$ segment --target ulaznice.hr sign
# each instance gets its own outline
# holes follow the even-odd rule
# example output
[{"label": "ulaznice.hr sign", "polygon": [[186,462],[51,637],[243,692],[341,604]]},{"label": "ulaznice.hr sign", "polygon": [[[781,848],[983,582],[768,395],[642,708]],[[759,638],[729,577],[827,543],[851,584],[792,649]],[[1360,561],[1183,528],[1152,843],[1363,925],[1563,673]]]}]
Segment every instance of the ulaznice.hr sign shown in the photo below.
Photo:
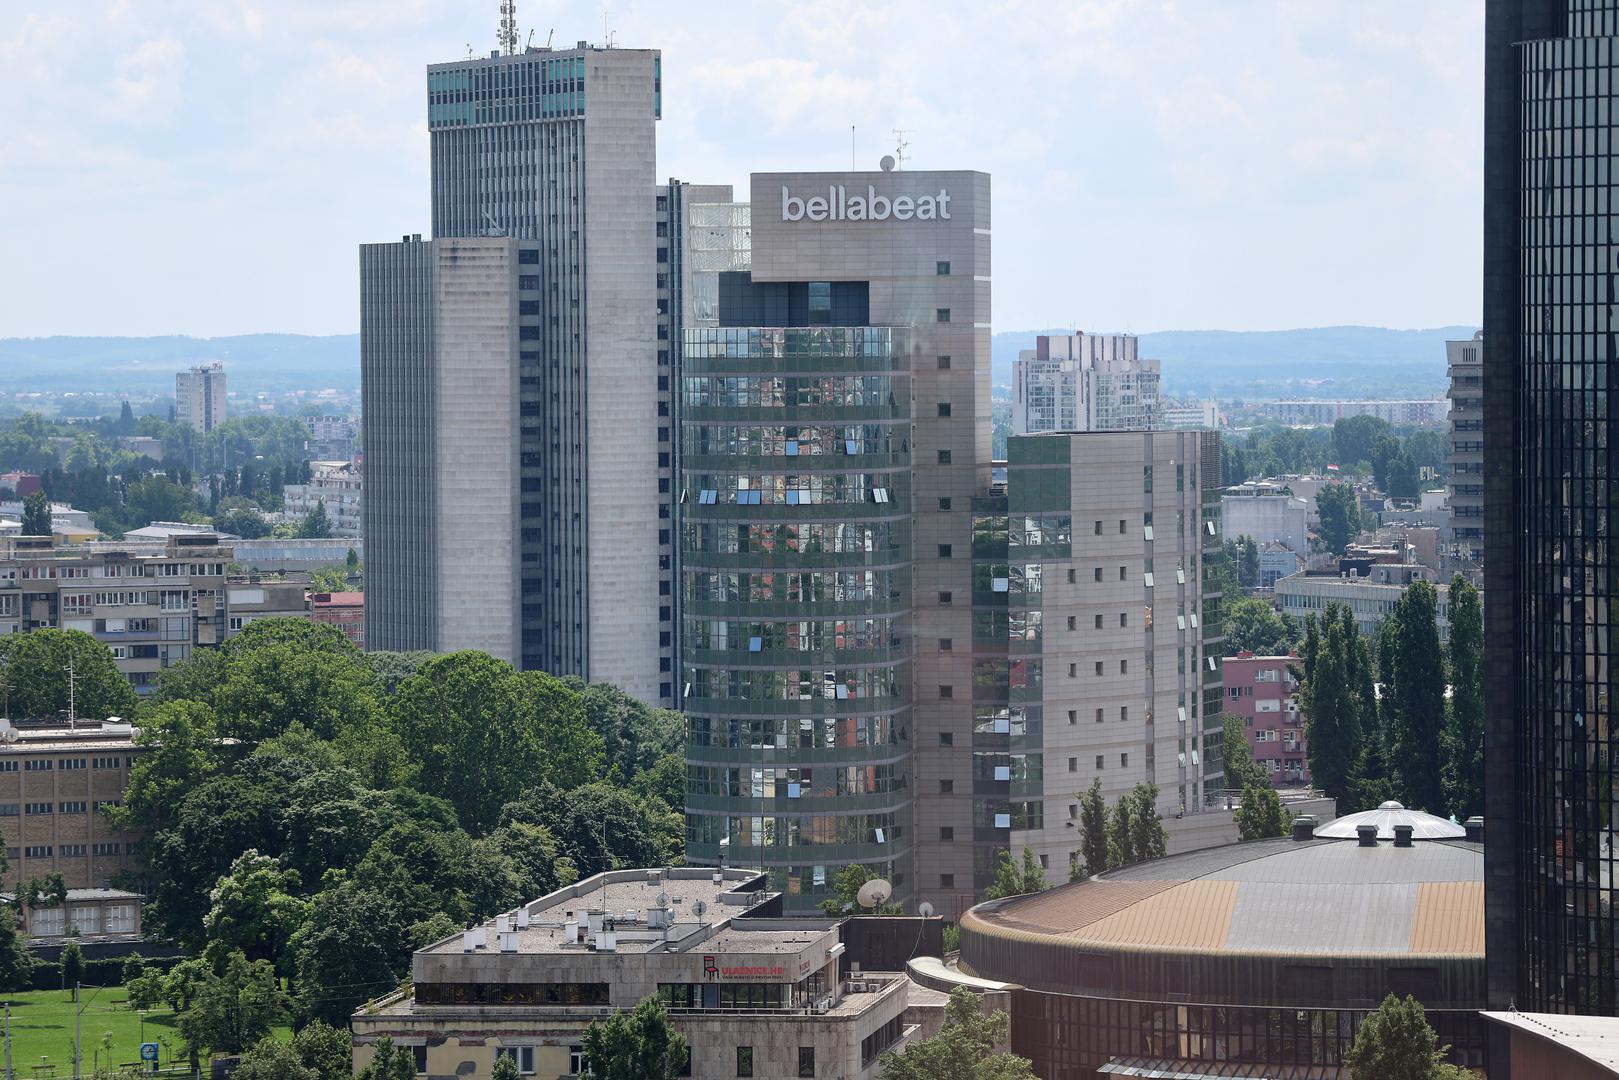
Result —
[{"label": "ulaznice.hr sign", "polygon": [[849,194],[844,185],[831,185],[826,196],[800,196],[791,194],[785,185],[782,189],[782,221],[817,221],[950,220],[950,193],[942,187],[936,195],[909,196],[905,195],[890,197],[879,194],[869,185],[866,194]]}]

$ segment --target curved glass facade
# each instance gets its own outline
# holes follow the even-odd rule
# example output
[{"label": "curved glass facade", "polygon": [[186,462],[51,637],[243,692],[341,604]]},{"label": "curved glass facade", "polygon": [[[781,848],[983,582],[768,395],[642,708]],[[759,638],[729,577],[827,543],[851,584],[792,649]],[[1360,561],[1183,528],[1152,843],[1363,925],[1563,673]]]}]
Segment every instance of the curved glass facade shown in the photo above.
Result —
[{"label": "curved glass facade", "polygon": [[910,461],[911,392],[908,331],[894,328],[817,326],[797,328],[712,328],[686,331],[681,385],[682,527],[682,708],[687,717],[687,849],[695,861],[726,861],[764,867],[792,909],[813,909],[844,864],[865,862],[889,878],[907,850],[911,654],[905,626],[911,606]]},{"label": "curved glass facade", "polygon": [[1619,500],[1619,400],[1614,394],[1619,359],[1619,174],[1612,171],[1619,144],[1619,12],[1613,2],[1576,0],[1568,5],[1568,37],[1521,45],[1521,330],[1515,391],[1518,411],[1516,518],[1521,527],[1515,567],[1519,624],[1517,766],[1520,983],[1518,1009],[1612,1014],[1619,1005],[1619,917],[1614,910],[1619,820],[1619,777],[1614,744],[1612,642],[1619,588],[1619,558],[1611,536],[1611,515]]}]

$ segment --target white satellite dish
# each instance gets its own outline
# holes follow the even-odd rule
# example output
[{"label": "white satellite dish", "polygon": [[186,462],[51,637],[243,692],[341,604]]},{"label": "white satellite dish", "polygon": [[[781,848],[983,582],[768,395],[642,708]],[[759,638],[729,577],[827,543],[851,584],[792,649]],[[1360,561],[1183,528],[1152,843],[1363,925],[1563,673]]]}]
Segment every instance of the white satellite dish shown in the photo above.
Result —
[{"label": "white satellite dish", "polygon": [[933,916],[935,910],[933,905],[929,902],[925,901],[918,906],[918,914],[922,917],[927,918]]},{"label": "white satellite dish", "polygon": [[880,160],[880,166],[883,171],[887,172],[893,170],[896,164],[895,159],[892,155],[884,155]]},{"label": "white satellite dish", "polygon": [[707,903],[701,900],[696,900],[692,906],[693,913],[700,917],[707,911]]},{"label": "white satellite dish", "polygon": [[892,886],[886,879],[871,879],[862,885],[857,895],[857,900],[861,907],[870,909],[875,908],[885,903],[892,894]]},{"label": "white satellite dish", "polygon": [[659,908],[665,908],[669,906],[670,898],[668,892],[660,892],[655,900]]}]

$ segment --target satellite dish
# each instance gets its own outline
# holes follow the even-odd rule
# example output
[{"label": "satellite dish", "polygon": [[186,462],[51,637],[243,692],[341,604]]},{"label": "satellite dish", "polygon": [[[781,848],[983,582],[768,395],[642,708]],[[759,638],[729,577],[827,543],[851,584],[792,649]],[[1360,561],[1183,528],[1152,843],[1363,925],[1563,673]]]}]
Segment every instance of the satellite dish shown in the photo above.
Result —
[{"label": "satellite dish", "polygon": [[670,899],[668,892],[660,892],[656,899],[657,906],[660,908],[668,907]]},{"label": "satellite dish", "polygon": [[927,918],[933,916],[935,911],[934,906],[929,902],[925,901],[918,906],[918,914],[922,917]]},{"label": "satellite dish", "polygon": [[892,894],[892,885],[886,880],[878,878],[867,881],[860,889],[857,895],[857,900],[860,906],[869,909],[878,907],[887,901]]},{"label": "satellite dish", "polygon": [[701,900],[696,900],[692,906],[693,913],[700,917],[707,911],[707,903]]},{"label": "satellite dish", "polygon": [[884,172],[893,171],[896,163],[895,158],[891,155],[884,155],[880,160],[880,167]]}]

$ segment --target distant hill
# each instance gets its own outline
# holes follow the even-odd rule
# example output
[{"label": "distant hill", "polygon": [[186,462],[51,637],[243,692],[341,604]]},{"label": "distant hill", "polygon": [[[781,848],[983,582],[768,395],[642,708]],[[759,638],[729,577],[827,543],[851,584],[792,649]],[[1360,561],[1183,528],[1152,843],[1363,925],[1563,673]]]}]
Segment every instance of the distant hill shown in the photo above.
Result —
[{"label": "distant hill", "polygon": [[359,335],[316,336],[268,333],[214,338],[164,337],[65,337],[0,339],[0,391],[65,390],[173,394],[175,373],[191,365],[218,360],[227,364],[228,386],[233,393],[328,388],[352,388],[359,385]]},{"label": "distant hill", "polygon": [[[1284,393],[1359,396],[1368,392],[1382,394],[1436,392],[1445,388],[1445,341],[1472,337],[1477,327],[1454,326],[1417,330],[1398,330],[1358,325],[1273,331],[1162,331],[1139,335],[1141,355],[1162,361],[1165,390],[1171,393],[1219,396],[1274,396]],[[992,378],[995,385],[1011,386],[1011,365],[1020,350],[1033,348],[1036,335],[1067,332],[1065,329],[997,332],[992,340]]]},{"label": "distant hill", "polygon": [[[1417,330],[1345,326],[1274,331],[1163,331],[1140,335],[1142,354],[1163,361],[1165,390],[1188,396],[1257,397],[1299,394],[1387,395],[1435,393],[1445,388],[1445,340],[1472,337],[1474,327],[1454,326]],[[270,333],[216,338],[164,337],[126,338],[61,337],[0,340],[0,391],[67,390],[172,394],[174,372],[193,364],[221,359],[227,366],[233,393],[358,386],[359,380],[359,335],[315,336]],[[992,380],[998,386],[1011,386],[1011,363],[1021,349],[1033,349],[1036,335],[1065,333],[1063,329],[996,332],[992,340]]]}]

